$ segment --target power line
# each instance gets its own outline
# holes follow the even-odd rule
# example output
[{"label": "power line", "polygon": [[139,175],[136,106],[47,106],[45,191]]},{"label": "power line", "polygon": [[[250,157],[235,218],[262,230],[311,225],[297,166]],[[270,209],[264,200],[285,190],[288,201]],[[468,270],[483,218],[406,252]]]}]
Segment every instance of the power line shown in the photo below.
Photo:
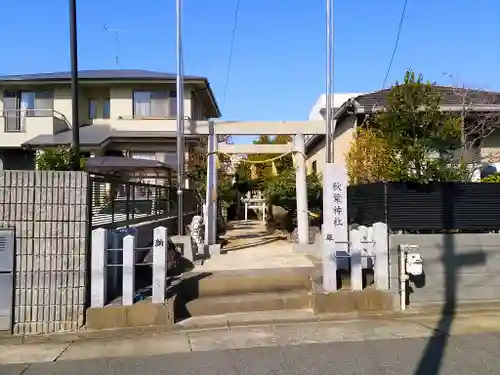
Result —
[{"label": "power line", "polygon": [[233,22],[233,26],[231,39],[229,53],[228,58],[228,62],[225,80],[223,100],[222,104],[222,108],[226,107],[225,106],[226,99],[230,73],[231,71],[232,59],[235,41],[236,31],[237,27],[239,10],[240,6],[240,0],[236,0],[236,5]]},{"label": "power line", "polygon": [[406,11],[408,0],[405,0],[404,3],[403,9],[401,15],[399,24],[395,43],[392,54],[387,71],[385,76],[384,81],[382,88],[383,89],[385,88],[392,66],[398,47],[401,33]]}]

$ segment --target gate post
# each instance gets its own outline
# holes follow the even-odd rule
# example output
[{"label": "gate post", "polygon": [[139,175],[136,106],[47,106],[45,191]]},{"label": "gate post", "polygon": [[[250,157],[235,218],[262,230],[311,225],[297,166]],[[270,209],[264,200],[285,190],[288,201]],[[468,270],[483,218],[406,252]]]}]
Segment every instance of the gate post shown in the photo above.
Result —
[{"label": "gate post", "polygon": [[131,235],[126,235],[123,240],[123,266],[122,297],[122,306],[130,306],[134,304],[135,290],[135,254],[136,240],[135,236]]},{"label": "gate post", "polygon": [[91,307],[103,307],[106,301],[107,261],[107,230],[103,228],[99,228],[92,231],[91,246]]},{"label": "gate post", "polygon": [[379,290],[389,290],[389,253],[388,230],[387,224],[379,222],[373,224],[373,238],[375,242],[374,248],[376,257],[375,258],[374,274],[376,287]]},{"label": "gate post", "polygon": [[166,283],[167,271],[166,273],[167,265],[167,247],[168,249],[167,230],[165,227],[160,226],[154,229],[153,252],[153,274],[152,297],[152,302],[162,304],[165,302]]},{"label": "gate post", "polygon": [[351,287],[353,291],[361,291],[363,288],[362,263],[362,255],[363,251],[362,246],[362,232],[357,229],[352,229],[350,232],[350,255],[351,263],[350,261],[351,273]]},{"label": "gate post", "polygon": [[348,270],[349,247],[347,207],[347,174],[344,166],[338,164],[326,163],[325,167],[323,183],[323,227],[322,231],[324,243],[323,248],[323,286],[326,292],[337,292],[337,268]]}]

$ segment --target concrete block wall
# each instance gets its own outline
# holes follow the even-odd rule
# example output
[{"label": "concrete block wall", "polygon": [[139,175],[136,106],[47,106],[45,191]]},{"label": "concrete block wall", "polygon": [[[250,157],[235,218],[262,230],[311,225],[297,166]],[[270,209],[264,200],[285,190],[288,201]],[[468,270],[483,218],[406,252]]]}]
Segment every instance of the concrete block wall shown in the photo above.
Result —
[{"label": "concrete block wall", "polygon": [[85,296],[85,282],[87,235],[87,195],[88,175],[82,172],[20,171],[0,171],[0,225],[15,229],[16,264],[15,275],[14,328],[15,334],[44,333],[79,329],[83,323]]},{"label": "concrete block wall", "polygon": [[390,236],[391,266],[391,289],[394,293],[398,293],[398,245],[403,244],[418,245],[423,259],[425,278],[419,281],[425,281],[419,289],[412,283],[409,283],[413,290],[409,298],[411,306],[423,305],[431,303],[455,303],[500,300],[500,234],[399,234]]}]

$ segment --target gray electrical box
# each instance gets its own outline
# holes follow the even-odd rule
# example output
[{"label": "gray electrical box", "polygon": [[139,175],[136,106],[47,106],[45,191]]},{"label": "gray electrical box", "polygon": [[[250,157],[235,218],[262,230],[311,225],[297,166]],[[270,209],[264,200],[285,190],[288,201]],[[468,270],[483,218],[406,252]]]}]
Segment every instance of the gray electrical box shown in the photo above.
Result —
[{"label": "gray electrical box", "polygon": [[14,282],[14,265],[15,253],[14,238],[15,238],[13,229],[0,229],[0,331],[11,331],[13,322],[12,316],[13,310]]}]

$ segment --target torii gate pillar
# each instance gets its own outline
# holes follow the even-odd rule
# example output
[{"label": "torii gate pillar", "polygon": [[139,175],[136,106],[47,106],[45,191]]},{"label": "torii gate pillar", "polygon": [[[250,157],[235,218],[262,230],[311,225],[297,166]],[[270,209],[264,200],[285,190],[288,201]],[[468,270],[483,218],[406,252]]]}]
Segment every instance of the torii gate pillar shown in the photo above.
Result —
[{"label": "torii gate pillar", "polygon": [[309,233],[308,210],[307,184],[306,180],[307,176],[305,154],[305,139],[304,134],[299,133],[295,137],[296,163],[297,164],[296,171],[296,193],[297,213],[298,243],[304,245],[309,244]]},{"label": "torii gate pillar", "polygon": [[205,236],[205,245],[212,245],[216,244],[217,236],[217,165],[216,165],[218,138],[215,132],[214,123],[210,121],[209,126],[208,146],[207,169],[206,198],[206,205],[204,214]]}]

